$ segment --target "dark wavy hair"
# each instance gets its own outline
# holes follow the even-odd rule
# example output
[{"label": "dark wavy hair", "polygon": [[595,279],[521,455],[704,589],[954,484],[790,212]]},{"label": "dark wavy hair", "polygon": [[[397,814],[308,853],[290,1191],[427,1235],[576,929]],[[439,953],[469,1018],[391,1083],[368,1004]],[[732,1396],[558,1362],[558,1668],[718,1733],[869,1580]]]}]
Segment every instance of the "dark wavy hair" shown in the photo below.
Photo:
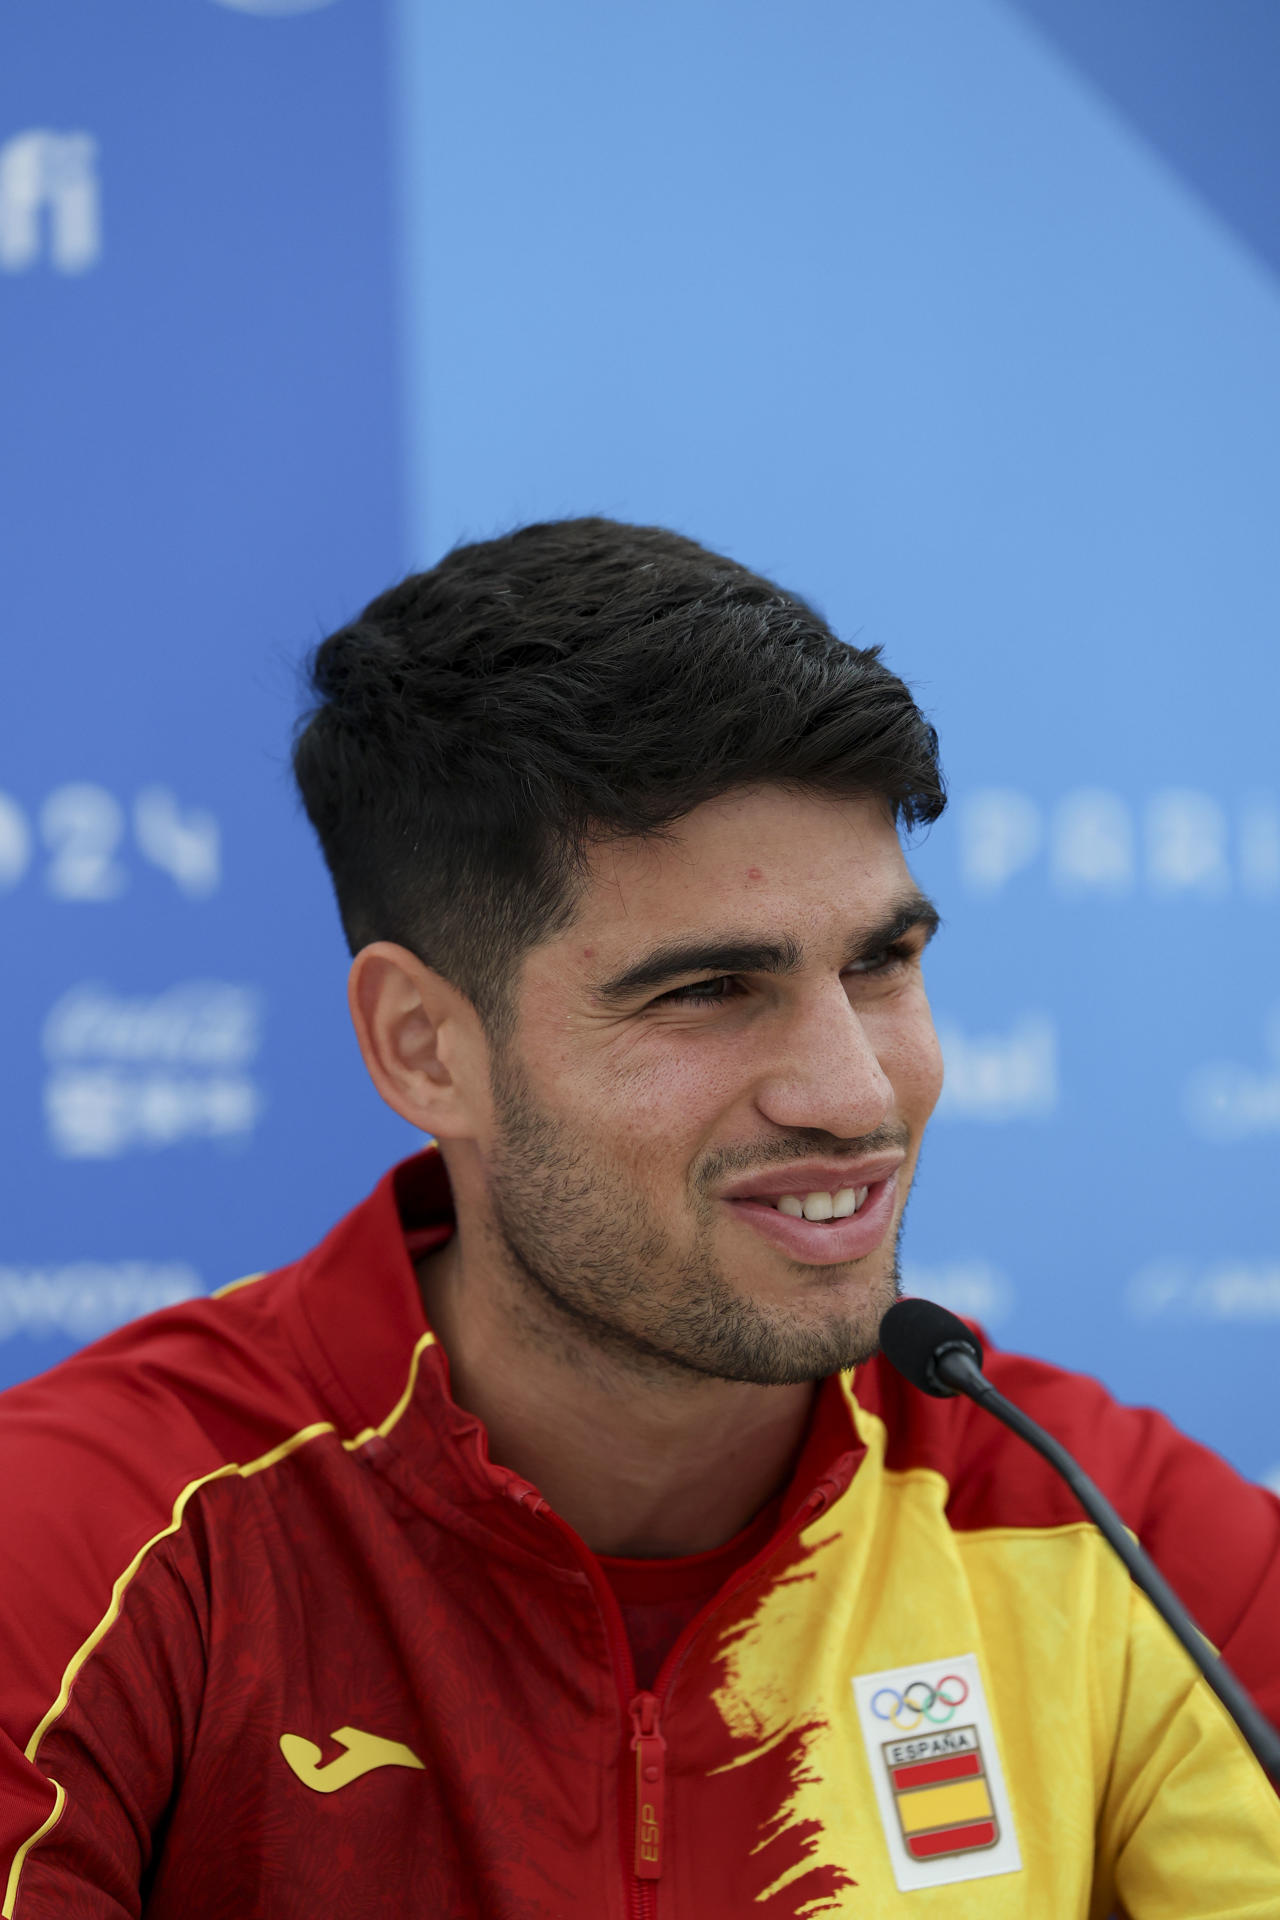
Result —
[{"label": "dark wavy hair", "polygon": [[493,1039],[510,1033],[514,979],[525,952],[570,924],[591,849],[610,838],[661,836],[701,803],[735,789],[769,783],[836,796],[878,795],[903,827],[934,821],[946,804],[935,735],[901,680],[880,663],[879,649],[845,645],[805,601],[675,532],[583,517],[524,527],[502,538],[457,547],[431,570],[409,577],[320,644],[307,663],[315,705],[300,719],[292,757],[298,788],[324,851],[351,951],[381,938],[405,945],[471,999]]}]

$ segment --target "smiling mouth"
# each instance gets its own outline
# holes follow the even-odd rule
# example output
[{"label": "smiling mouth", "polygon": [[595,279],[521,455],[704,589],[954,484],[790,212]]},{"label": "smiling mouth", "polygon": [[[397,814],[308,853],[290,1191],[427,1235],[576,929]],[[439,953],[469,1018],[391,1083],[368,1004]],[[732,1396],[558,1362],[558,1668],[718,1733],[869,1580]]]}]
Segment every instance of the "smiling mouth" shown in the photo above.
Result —
[{"label": "smiling mouth", "polygon": [[857,1188],[847,1187],[832,1191],[814,1190],[803,1194],[787,1193],[774,1197],[764,1195],[750,1196],[750,1201],[793,1218],[816,1222],[847,1219],[863,1208],[871,1189],[870,1185]]},{"label": "smiling mouth", "polygon": [[898,1188],[897,1169],[860,1187],[847,1187],[831,1190],[726,1197],[728,1205],[741,1221],[777,1249],[795,1259],[820,1266],[860,1259],[876,1250],[892,1227]]}]

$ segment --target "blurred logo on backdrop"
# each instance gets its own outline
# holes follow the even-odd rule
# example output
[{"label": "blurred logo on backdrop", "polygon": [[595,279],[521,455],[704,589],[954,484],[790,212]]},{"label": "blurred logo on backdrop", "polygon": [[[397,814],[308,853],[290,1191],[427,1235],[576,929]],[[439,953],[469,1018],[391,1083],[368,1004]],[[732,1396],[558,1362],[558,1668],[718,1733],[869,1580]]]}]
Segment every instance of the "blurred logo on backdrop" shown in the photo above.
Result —
[{"label": "blurred logo on backdrop", "polygon": [[1207,1261],[1171,1258],[1152,1260],[1131,1277],[1124,1294],[1128,1316],[1137,1321],[1215,1322],[1259,1325],[1280,1322],[1280,1260],[1273,1258],[1220,1258]]},{"label": "blurred logo on backdrop", "polygon": [[309,12],[334,4],[334,0],[216,0],[216,4],[244,13],[264,15],[285,15]]},{"label": "blurred logo on backdrop", "polygon": [[1207,791],[1181,787],[1156,790],[1136,805],[1112,789],[1085,787],[1069,790],[1050,806],[1017,788],[974,789],[957,804],[960,873],[967,890],[978,896],[997,897],[1017,878],[1043,868],[1053,892],[1067,899],[1125,898],[1141,892],[1155,898],[1220,899],[1232,895],[1268,899],[1280,895],[1280,803],[1272,792],[1252,792],[1231,805]]},{"label": "blurred logo on backdrop", "polygon": [[44,262],[65,276],[81,274],[98,264],[102,253],[101,193],[97,165],[97,142],[88,132],[31,128],[17,133],[0,143],[0,272],[22,273]]},{"label": "blurred logo on backdrop", "polygon": [[997,1123],[1048,1118],[1059,1106],[1058,1035],[1056,1023],[1045,1013],[1025,1013],[1006,1032],[966,1033],[954,1020],[939,1018],[936,1024],[945,1067],[944,1086],[934,1116],[942,1120],[962,1119]]},{"label": "blurred logo on backdrop", "polygon": [[904,1263],[900,1274],[903,1293],[931,1299],[960,1315],[976,1320],[990,1327],[1007,1321],[1014,1311],[1016,1300],[1014,1286],[1002,1270],[983,1257],[924,1264],[912,1261]]},{"label": "blurred logo on backdrop", "polygon": [[49,1143],[55,1154],[70,1159],[111,1159],[133,1151],[152,1151],[196,1140],[246,1145],[262,1115],[263,1091],[251,1071],[261,1045],[261,1002],[255,989],[227,982],[198,980],[178,984],[152,996],[124,996],[96,983],[77,984],[54,1004],[43,1026],[43,1048],[48,1070],[44,1088],[44,1110]]},{"label": "blurred logo on backdrop", "polygon": [[1183,1090],[1183,1115],[1191,1130],[1208,1141],[1224,1144],[1280,1131],[1280,1004],[1272,1008],[1264,1026],[1264,1049],[1269,1058],[1260,1068],[1225,1060],[1209,1061],[1191,1075]]},{"label": "blurred logo on backdrop", "polygon": [[204,1291],[199,1273],[186,1261],[104,1261],[82,1260],[59,1265],[41,1266],[0,1264],[0,1342],[23,1336],[36,1340],[63,1339],[79,1344],[97,1338],[132,1319],[192,1297]]},{"label": "blurred logo on backdrop", "polygon": [[[53,788],[36,810],[38,836],[47,857],[39,874],[46,891],[55,899],[70,902],[107,902],[129,890],[134,855],[168,875],[181,894],[201,900],[216,892],[221,882],[221,834],[218,820],[208,809],[183,806],[171,790],[158,784],[139,790],[129,811],[116,795],[95,783],[76,781]],[[33,866],[37,837],[27,810],[11,796],[0,791],[0,891],[19,886]]]}]

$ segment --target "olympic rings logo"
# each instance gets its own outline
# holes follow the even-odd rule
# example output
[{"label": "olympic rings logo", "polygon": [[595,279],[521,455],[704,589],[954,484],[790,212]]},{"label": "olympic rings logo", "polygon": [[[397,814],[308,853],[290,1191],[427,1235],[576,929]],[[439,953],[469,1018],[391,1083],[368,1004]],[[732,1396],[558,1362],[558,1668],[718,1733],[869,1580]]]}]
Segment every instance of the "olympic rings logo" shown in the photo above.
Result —
[{"label": "olympic rings logo", "polygon": [[872,1698],[871,1707],[876,1717],[893,1725],[903,1732],[910,1732],[924,1724],[939,1726],[947,1725],[970,1694],[968,1683],[958,1674],[949,1674],[940,1679],[936,1688],[923,1680],[912,1681],[899,1693],[890,1687],[880,1688]]}]

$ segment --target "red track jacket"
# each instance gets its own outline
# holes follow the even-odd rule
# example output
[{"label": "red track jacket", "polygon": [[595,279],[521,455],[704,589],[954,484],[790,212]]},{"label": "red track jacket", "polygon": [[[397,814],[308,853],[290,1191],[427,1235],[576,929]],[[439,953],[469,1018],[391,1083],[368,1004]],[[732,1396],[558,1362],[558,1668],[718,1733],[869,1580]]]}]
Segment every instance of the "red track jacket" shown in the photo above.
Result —
[{"label": "red track jacket", "polygon": [[[649,1692],[636,1687],[620,1610],[597,1561],[531,1486],[489,1461],[483,1429],[450,1400],[445,1357],[425,1325],[405,1236],[451,1218],[442,1162],[431,1152],[404,1164],[298,1265],[135,1323],[0,1400],[0,1882],[5,1920],[404,1920],[746,1920],[833,1914],[1101,1919],[1115,1904],[1141,1920],[1280,1915],[1280,1807],[1216,1703],[1048,1468],[965,1400],[927,1401],[877,1362],[825,1385],[774,1535],[684,1630]],[[1078,1453],[1273,1718],[1280,1718],[1280,1508],[1154,1413],[1121,1409],[1093,1382],[1026,1359],[992,1355],[991,1377]]]}]

